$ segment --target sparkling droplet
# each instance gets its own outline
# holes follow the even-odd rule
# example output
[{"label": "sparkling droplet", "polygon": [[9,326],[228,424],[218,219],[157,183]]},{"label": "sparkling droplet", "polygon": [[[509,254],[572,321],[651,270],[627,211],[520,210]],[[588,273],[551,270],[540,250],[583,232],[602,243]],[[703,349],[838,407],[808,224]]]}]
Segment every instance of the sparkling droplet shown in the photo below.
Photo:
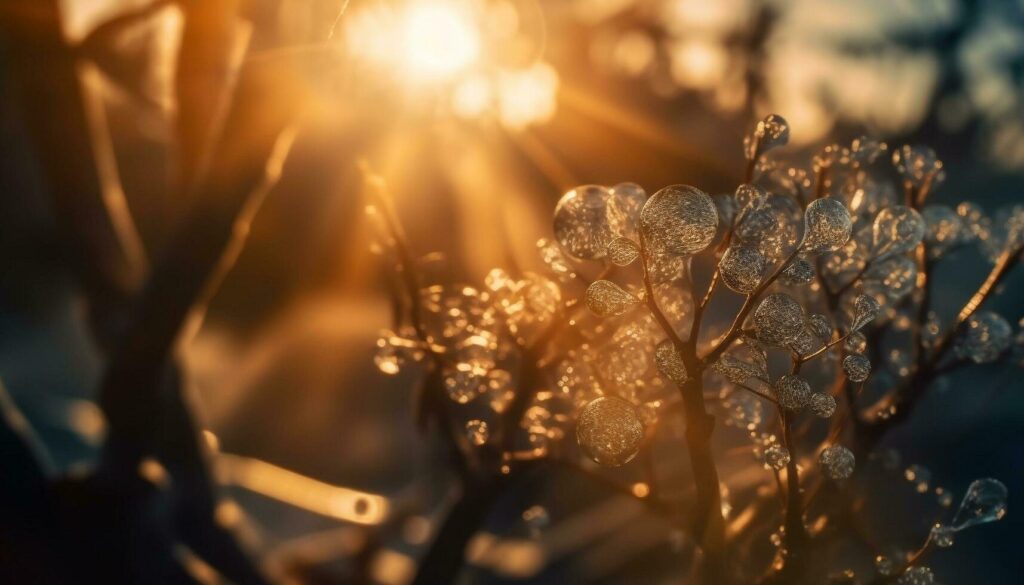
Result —
[{"label": "sparkling droplet", "polygon": [[814,278],[815,270],[812,264],[806,260],[802,259],[798,259],[793,262],[780,274],[779,279],[783,284],[790,286],[801,286],[809,284]]},{"label": "sparkling droplet", "polygon": [[881,258],[906,252],[915,248],[922,241],[926,228],[924,220],[915,209],[905,206],[892,206],[884,209],[877,215],[873,225],[872,237],[873,245],[872,249],[874,256]]},{"label": "sparkling droplet", "polygon": [[789,125],[784,118],[776,114],[770,114],[759,122],[753,132],[744,138],[744,152],[747,160],[753,160],[760,155],[775,147],[785,145],[789,139]]},{"label": "sparkling droplet", "polygon": [[470,443],[475,446],[482,446],[488,441],[490,434],[488,426],[486,422],[478,419],[474,419],[466,422],[466,436]]},{"label": "sparkling droplet", "polygon": [[626,400],[612,396],[604,396],[594,400],[585,406],[578,417],[576,432],[578,443],[586,454],[597,463],[611,467],[621,466],[634,458],[639,450],[643,435],[643,426],[635,407]]},{"label": "sparkling droplet", "polygon": [[784,375],[776,382],[775,387],[779,404],[784,408],[791,410],[799,410],[805,406],[810,402],[812,395],[812,391],[808,382],[799,376],[793,375]]},{"label": "sparkling droplet", "polygon": [[855,456],[850,450],[843,446],[839,445],[832,445],[823,450],[819,457],[819,461],[826,476],[834,480],[846,479],[851,476],[855,467]]},{"label": "sparkling droplet", "polygon": [[706,193],[693,187],[684,185],[675,185],[661,189],[648,199],[641,214],[640,225],[641,234],[650,249],[657,254],[665,253],[680,256],[689,256],[706,249],[714,239],[718,225],[718,213],[713,201]]},{"label": "sparkling droplet", "polygon": [[607,250],[607,256],[612,263],[618,266],[627,266],[636,260],[640,254],[640,247],[632,240],[625,237],[620,237],[611,241]]},{"label": "sparkling droplet", "polygon": [[967,321],[957,339],[955,350],[958,356],[972,361],[979,364],[994,362],[1008,349],[1013,340],[1012,326],[1001,316],[995,312],[986,311],[974,314]]},{"label": "sparkling droplet", "polygon": [[723,255],[719,264],[720,275],[724,284],[733,291],[743,294],[748,294],[754,291],[760,283],[766,262],[764,257],[760,252],[753,248],[746,247],[730,246]]},{"label": "sparkling droplet", "polygon": [[[384,330],[376,343],[376,351],[373,358],[375,366],[383,373],[387,375],[397,375],[405,364],[411,361],[418,361],[423,358],[424,352],[417,341],[397,334],[389,330]],[[407,334],[411,337],[415,334],[408,330]]]},{"label": "sparkling droplet", "polygon": [[1001,520],[1007,514],[1007,488],[1002,482],[991,478],[985,478],[974,481],[970,484],[952,523],[957,531],[973,526]]},{"label": "sparkling droplet", "polygon": [[659,343],[655,350],[655,359],[657,370],[664,376],[677,384],[683,384],[688,378],[685,365],[681,357],[675,348],[671,340],[667,339]]},{"label": "sparkling droplet", "polygon": [[807,207],[804,216],[804,238],[801,244],[801,250],[812,253],[833,252],[839,249],[849,240],[852,230],[852,221],[849,213],[843,203],[836,199],[827,198],[813,200]]},{"label": "sparkling droplet", "polygon": [[624,290],[614,283],[607,280],[597,280],[590,285],[586,292],[586,305],[596,316],[606,317],[622,315],[633,306],[641,302],[636,296]]},{"label": "sparkling droplet", "polygon": [[782,293],[774,293],[765,297],[754,312],[753,319],[754,326],[758,339],[771,345],[782,346],[800,334],[804,326],[804,311],[798,302],[789,295]]},{"label": "sparkling droplet", "polygon": [[453,401],[459,404],[467,404],[483,392],[487,386],[486,370],[482,370],[464,362],[460,362],[453,367],[446,367],[444,371],[444,384],[447,395]]},{"label": "sparkling droplet", "polygon": [[871,370],[871,361],[866,357],[859,354],[850,354],[844,358],[842,366],[844,371],[851,382],[857,383],[864,382],[870,374]]},{"label": "sparkling droplet", "polygon": [[811,397],[809,404],[809,410],[815,415],[821,418],[830,418],[834,413],[836,409],[836,400],[831,394],[823,393],[814,393]]},{"label": "sparkling droplet", "polygon": [[764,454],[764,460],[766,466],[777,471],[784,469],[790,461],[791,456],[788,450],[780,444],[773,444],[765,449]]},{"label": "sparkling droplet", "polygon": [[934,585],[934,575],[930,568],[922,566],[912,566],[897,580],[897,585]]},{"label": "sparkling droplet", "polygon": [[879,303],[874,297],[864,294],[859,294],[854,301],[854,319],[850,329],[855,331],[859,330],[875,319],[880,311],[881,307]]}]

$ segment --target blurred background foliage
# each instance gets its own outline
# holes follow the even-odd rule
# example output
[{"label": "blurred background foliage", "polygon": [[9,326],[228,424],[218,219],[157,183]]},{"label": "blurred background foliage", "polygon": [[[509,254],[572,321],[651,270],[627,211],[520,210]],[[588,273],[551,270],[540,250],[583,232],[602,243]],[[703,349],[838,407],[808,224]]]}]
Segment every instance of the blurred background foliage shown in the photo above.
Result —
[{"label": "blurred background foliage", "polygon": [[[249,0],[236,3],[252,27],[248,61],[284,66],[282,92],[298,95],[303,107],[296,140],[280,179],[252,224],[249,243],[212,301],[202,328],[183,350],[195,407],[220,452],[266,462],[328,484],[436,505],[443,500],[444,462],[418,432],[411,415],[415,370],[384,378],[373,365],[374,341],[388,322],[387,269],[371,252],[357,161],[366,160],[387,180],[416,254],[441,253],[440,275],[450,281],[478,283],[493,265],[538,266],[535,241],[550,236],[550,211],[563,191],[577,184],[634,181],[650,191],[680,181],[713,192],[732,191],[743,175],[742,136],[766,112],[782,113],[793,127],[786,158],[804,158],[824,144],[870,133],[893,144],[928,143],[945,163],[948,179],[932,200],[950,205],[969,198],[989,210],[1022,201],[1024,170],[1024,2],[989,0],[773,0],[451,0],[456,15],[408,14],[426,1],[351,0],[341,16],[342,0]],[[27,48],[13,29],[32,16],[33,2],[7,1],[0,45],[0,377],[61,470],[92,464],[106,426],[94,400],[104,359],[90,336],[81,288],[72,275],[72,258],[25,115],[41,105],[25,102],[18,86]],[[106,118],[121,188],[147,257],[160,257],[192,205],[173,179],[190,158],[180,145],[175,84],[184,21],[177,3],[148,0],[65,0],[59,2],[64,35],[93,66],[81,68],[83,84]],[[1011,510],[1024,492],[1023,385],[1013,371],[982,369],[958,375],[890,443],[959,493],[971,478],[1001,476],[1010,488]],[[656,519],[569,475],[532,480],[488,523],[491,534],[523,536],[531,529],[520,512],[539,503],[555,522],[578,517],[607,526],[559,557],[535,582],[667,583],[678,572],[680,551]],[[304,563],[344,564],[351,523],[309,509],[308,500],[236,486],[229,488],[258,533],[252,540],[286,566],[301,542]],[[1012,512],[1004,523],[970,535],[931,562],[946,583],[1017,583],[1024,571],[1020,550],[1021,516]],[[952,312],[988,270],[975,251],[965,251],[940,269],[939,310]],[[432,511],[429,504],[399,529],[397,555],[415,554]],[[998,296],[993,306],[1014,323],[1024,315],[1020,293]],[[403,555],[377,578],[398,583],[409,560]],[[1002,387],[993,406],[974,400],[981,387]],[[96,28],[126,14],[140,15],[99,36]],[[472,574],[486,583],[503,579],[484,564]],[[437,62],[432,51],[439,30],[446,39]],[[1018,273],[1005,284],[1011,292],[1024,286]],[[236,483],[261,481],[238,471]],[[33,112],[59,121],[62,112]]]}]

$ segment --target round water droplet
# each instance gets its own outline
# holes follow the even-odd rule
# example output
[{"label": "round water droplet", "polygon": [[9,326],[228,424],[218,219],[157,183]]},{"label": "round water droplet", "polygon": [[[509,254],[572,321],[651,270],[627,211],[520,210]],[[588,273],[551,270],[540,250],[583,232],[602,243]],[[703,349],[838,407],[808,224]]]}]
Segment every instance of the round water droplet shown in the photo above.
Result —
[{"label": "round water droplet", "polygon": [[782,346],[800,334],[804,326],[804,311],[798,302],[789,295],[782,293],[774,293],[765,297],[754,312],[753,319],[754,327],[759,340],[777,346]]},{"label": "round water droplet", "polygon": [[809,284],[814,278],[815,270],[812,264],[806,260],[802,259],[798,259],[793,262],[780,274],[779,279],[783,284],[790,286],[801,286]]},{"label": "round water droplet", "polygon": [[780,444],[773,444],[765,449],[764,454],[765,465],[770,468],[779,471],[785,468],[790,461],[791,456],[788,450]]},{"label": "round water droplet", "polygon": [[1007,487],[1001,482],[992,478],[984,478],[972,482],[968,488],[953,521],[953,525],[957,531],[973,526],[1001,520],[1007,514]]},{"label": "round water droplet", "polygon": [[490,434],[488,426],[485,421],[476,419],[466,422],[466,436],[470,443],[475,446],[482,446],[488,441]]},{"label": "round water droplet", "polygon": [[637,297],[621,288],[613,282],[606,280],[597,280],[590,285],[586,292],[586,305],[596,316],[605,317],[621,315],[641,301]]},{"label": "round water droplet", "polygon": [[784,375],[777,380],[775,386],[778,402],[784,408],[792,410],[799,410],[808,404],[812,397],[812,391],[808,382],[799,376],[793,375]]},{"label": "round water droplet", "polygon": [[979,364],[995,362],[1008,349],[1013,340],[1012,327],[1003,317],[996,313],[989,311],[973,314],[964,325],[955,345],[957,355]]},{"label": "round water droplet", "polygon": [[838,250],[849,240],[852,230],[852,221],[849,213],[843,203],[836,199],[827,198],[813,200],[807,207],[804,216],[804,236],[801,246],[801,250],[812,253],[832,252]]},{"label": "round water droplet", "polygon": [[705,193],[693,187],[684,185],[674,185],[662,189],[649,198],[643,208],[640,221],[640,231],[649,248],[657,254],[670,254],[680,256],[689,256],[706,249],[714,239],[718,225],[717,210],[712,199]]},{"label": "round water droplet", "polygon": [[737,293],[748,294],[755,290],[761,281],[766,262],[764,257],[760,252],[753,248],[746,247],[730,246],[723,255],[719,263],[719,270],[723,282],[729,288]]},{"label": "round water droplet", "polygon": [[830,418],[834,413],[836,409],[836,400],[831,394],[823,393],[814,393],[811,397],[809,404],[809,410],[816,416],[823,418]]},{"label": "round water droplet", "polygon": [[615,239],[608,245],[607,256],[612,263],[618,266],[627,266],[636,260],[640,255],[640,249],[637,243],[630,239],[625,237],[620,237]]},{"label": "round water droplet", "polygon": [[857,383],[864,382],[868,377],[871,371],[871,361],[866,357],[859,354],[850,354],[844,358],[842,366],[844,371],[851,382]]},{"label": "round water droplet", "polygon": [[907,206],[894,206],[883,209],[876,217],[872,229],[872,251],[874,256],[880,258],[906,252],[915,248],[922,241],[925,231],[925,224],[923,219],[917,211]]},{"label": "round water droplet", "polygon": [[629,401],[613,396],[604,396],[596,399],[585,406],[580,413],[577,423],[576,435],[579,444],[588,457],[600,464],[611,467],[620,466],[633,459],[638,453],[643,436],[643,426],[636,409]]},{"label": "round water droplet", "polygon": [[851,476],[855,468],[855,456],[850,450],[843,446],[839,445],[832,445],[823,450],[819,457],[819,462],[826,476],[834,480],[846,479]]},{"label": "round water droplet", "polygon": [[675,348],[671,340],[667,339],[659,343],[655,350],[655,359],[657,370],[664,376],[677,384],[683,384],[688,378],[685,365],[681,357]]}]

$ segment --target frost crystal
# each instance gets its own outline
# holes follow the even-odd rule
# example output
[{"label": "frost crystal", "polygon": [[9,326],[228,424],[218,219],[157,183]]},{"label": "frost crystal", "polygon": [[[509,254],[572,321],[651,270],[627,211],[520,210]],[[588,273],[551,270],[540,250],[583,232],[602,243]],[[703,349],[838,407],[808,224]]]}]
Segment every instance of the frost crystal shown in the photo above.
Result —
[{"label": "frost crystal", "polygon": [[576,433],[578,442],[585,453],[597,463],[611,467],[620,466],[631,460],[638,453],[644,430],[636,409],[629,401],[613,396],[604,396],[596,399],[585,406],[578,417]]},{"label": "frost crystal", "polygon": [[590,285],[586,292],[586,305],[596,316],[605,317],[623,315],[629,308],[641,302],[636,296],[624,290],[614,283],[607,280],[597,280]]},{"label": "frost crystal", "polygon": [[782,346],[800,334],[804,325],[804,311],[798,302],[790,296],[783,293],[774,293],[765,297],[754,312],[753,319],[755,331],[759,340],[773,345]]},{"label": "frost crystal", "polygon": [[696,188],[684,185],[674,185],[662,189],[649,198],[643,208],[640,218],[640,228],[642,236],[652,251],[680,256],[689,256],[706,249],[714,239],[718,225],[718,213],[713,201],[706,193]]},{"label": "frost crystal", "polygon": [[978,364],[989,363],[996,361],[1012,342],[1012,329],[1009,323],[1001,316],[993,312],[980,312],[971,316],[966,323],[955,347],[957,355],[963,358],[969,359]]},{"label": "frost crystal", "polygon": [[636,260],[640,254],[639,246],[631,239],[624,237],[618,237],[610,242],[607,249],[607,256],[612,263],[618,266],[627,266]]},{"label": "frost crystal", "polygon": [[852,382],[858,383],[863,382],[868,378],[871,370],[871,361],[866,357],[859,354],[849,354],[843,361],[842,367],[848,378]]},{"label": "frost crystal", "polygon": [[919,213],[912,208],[904,206],[893,206],[882,210],[876,217],[872,230],[873,253],[876,257],[880,258],[902,253],[913,249],[922,241],[925,231],[925,222]]},{"label": "frost crystal", "polygon": [[812,397],[812,391],[810,386],[807,381],[800,377],[795,375],[784,375],[776,382],[775,387],[779,403],[784,408],[791,410],[799,410],[808,404]]},{"label": "frost crystal", "polygon": [[851,476],[855,467],[855,456],[850,450],[843,446],[839,445],[832,445],[823,450],[819,457],[819,461],[826,476],[834,480],[846,479]]},{"label": "frost crystal", "polygon": [[754,291],[760,283],[766,262],[764,256],[754,248],[730,246],[723,255],[719,264],[719,268],[722,280],[726,286],[737,293],[748,294]]},{"label": "frost crystal", "polygon": [[839,249],[849,240],[852,230],[852,221],[849,213],[843,203],[835,199],[827,198],[813,200],[807,207],[804,216],[804,236],[801,246],[801,251],[813,253],[833,252]]}]

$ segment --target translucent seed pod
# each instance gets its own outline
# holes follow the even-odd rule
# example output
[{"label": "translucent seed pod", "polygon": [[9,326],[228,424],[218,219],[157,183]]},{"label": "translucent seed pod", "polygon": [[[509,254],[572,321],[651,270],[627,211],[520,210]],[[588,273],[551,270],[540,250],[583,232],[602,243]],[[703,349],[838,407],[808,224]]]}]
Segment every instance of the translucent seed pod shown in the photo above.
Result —
[{"label": "translucent seed pod", "polygon": [[782,117],[776,114],[770,114],[759,122],[752,133],[744,138],[744,153],[747,160],[752,160],[771,149],[788,143],[790,130],[787,121]]},{"label": "translucent seed pod", "polygon": [[585,454],[599,464],[611,467],[621,466],[634,458],[639,450],[643,435],[644,429],[636,408],[629,401],[613,396],[603,396],[588,403],[579,414],[576,432],[578,442]]},{"label": "translucent seed pod", "polygon": [[856,138],[851,142],[850,151],[851,159],[858,164],[869,164],[874,162],[879,155],[887,149],[887,145],[885,143],[873,138],[865,136]]},{"label": "translucent seed pod", "polygon": [[840,445],[832,445],[823,450],[819,457],[819,462],[825,475],[831,479],[836,480],[846,479],[851,476],[855,468],[855,455],[847,448]]},{"label": "translucent seed pod", "polygon": [[850,354],[844,358],[842,366],[847,378],[852,382],[857,383],[864,382],[870,374],[871,370],[871,361],[866,357],[859,354]]},{"label": "translucent seed pod", "polygon": [[821,314],[812,314],[807,319],[807,327],[815,337],[824,342],[829,342],[833,334],[833,328],[827,317]]},{"label": "translucent seed pod", "polygon": [[804,252],[813,253],[834,252],[843,246],[849,239],[852,232],[852,220],[848,211],[840,200],[829,198],[821,198],[813,201],[807,206],[804,215],[804,236],[799,248]]},{"label": "translucent seed pod", "polygon": [[957,355],[964,359],[968,359],[979,364],[995,362],[1008,349],[1013,341],[1013,331],[1009,323],[999,314],[989,311],[984,311],[972,315],[965,324],[956,341],[955,348]]},{"label": "translucent seed pod", "polygon": [[974,526],[999,521],[1006,515],[1008,490],[1004,484],[998,480],[991,478],[984,478],[976,480],[970,484],[951,525],[958,531]]},{"label": "translucent seed pod", "polygon": [[801,286],[809,284],[813,281],[815,274],[815,270],[812,264],[806,260],[802,259],[798,259],[793,262],[780,274],[779,279],[783,284],[790,286]]},{"label": "translucent seed pod", "polygon": [[866,338],[860,331],[854,331],[849,334],[844,342],[843,346],[846,353],[864,353],[867,348],[867,343]]},{"label": "translucent seed pod", "polygon": [[764,257],[760,252],[753,248],[738,246],[730,246],[723,255],[719,263],[719,270],[723,282],[729,288],[737,293],[748,294],[754,291],[761,282],[766,262]]},{"label": "translucent seed pod", "polygon": [[872,229],[872,252],[875,257],[882,258],[906,252],[915,248],[923,239],[926,227],[923,219],[917,211],[910,207],[898,205],[886,208],[879,212],[875,219]]},{"label": "translucent seed pod", "polygon": [[719,223],[717,210],[710,196],[696,188],[685,185],[673,185],[660,190],[648,199],[641,213],[640,222],[641,237],[645,239],[648,247],[657,254],[667,254],[679,256],[690,256],[707,248],[714,239]]},{"label": "translucent seed pod", "polygon": [[934,150],[926,146],[916,146],[904,145],[899,149],[893,151],[893,164],[904,179],[917,189],[930,182],[932,188],[942,182],[945,177],[942,161],[938,159]]},{"label": "translucent seed pod", "polygon": [[467,438],[470,443],[475,446],[482,446],[489,440],[490,432],[486,422],[478,419],[474,419],[467,422],[465,429]]},{"label": "translucent seed pod", "polygon": [[934,575],[929,567],[922,566],[912,566],[904,574],[900,576],[896,582],[899,585],[933,585],[935,582]]},{"label": "translucent seed pod", "polygon": [[881,307],[879,303],[874,297],[864,294],[859,294],[854,301],[854,317],[851,329],[856,331],[861,329],[876,318],[880,311]]},{"label": "translucent seed pod", "polygon": [[780,406],[790,410],[800,410],[810,402],[813,393],[808,382],[799,376],[793,375],[784,375],[777,380],[775,384],[776,395]]},{"label": "translucent seed pod", "polygon": [[814,393],[809,402],[809,410],[816,416],[820,418],[830,418],[835,412],[837,404],[835,399],[831,394],[823,393]]},{"label": "translucent seed pod", "polygon": [[791,456],[788,450],[781,445],[776,443],[771,445],[764,450],[764,460],[766,467],[778,471],[784,469],[790,461]]},{"label": "translucent seed pod", "polygon": [[556,206],[554,214],[554,231],[556,240],[567,253],[577,258],[591,260],[603,258],[608,245],[615,236],[614,227],[609,219],[609,206],[612,196],[610,190],[602,186],[586,185],[574,189],[564,194]]},{"label": "translucent seed pod", "polygon": [[588,287],[585,298],[587,307],[596,315],[600,317],[609,317],[623,314],[632,307],[641,302],[636,296],[624,290],[613,282],[606,280],[597,280]]},{"label": "translucent seed pod", "polygon": [[614,264],[618,266],[627,266],[636,260],[640,255],[640,249],[637,243],[630,239],[625,237],[619,237],[610,242],[607,249],[607,258]]},{"label": "translucent seed pod", "polygon": [[804,325],[804,311],[798,302],[789,295],[782,293],[773,293],[765,297],[754,311],[753,322],[756,333],[759,340],[772,345],[783,346],[802,332]]},{"label": "translucent seed pod", "polygon": [[658,372],[676,384],[683,384],[688,378],[686,367],[682,359],[671,340],[667,339],[659,343],[655,350],[655,361]]}]

